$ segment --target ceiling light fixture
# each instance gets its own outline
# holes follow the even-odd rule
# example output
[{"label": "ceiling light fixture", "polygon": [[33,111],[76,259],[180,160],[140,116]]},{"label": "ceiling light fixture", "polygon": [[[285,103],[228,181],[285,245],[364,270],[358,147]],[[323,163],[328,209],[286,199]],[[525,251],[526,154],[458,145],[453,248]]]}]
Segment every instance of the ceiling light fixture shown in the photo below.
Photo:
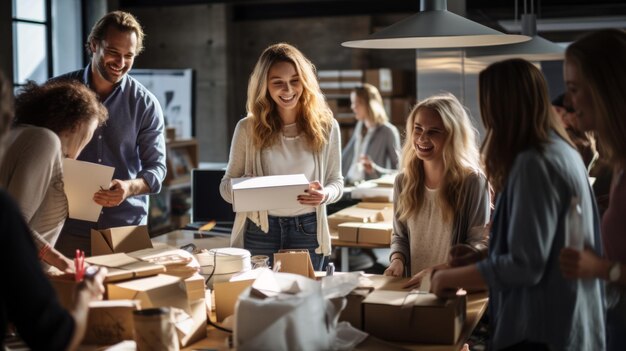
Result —
[{"label": "ceiling light fixture", "polygon": [[526,35],[508,35],[472,21],[448,11],[446,0],[420,0],[420,12],[371,35],[366,39],[343,42],[341,46],[353,48],[384,49],[406,49],[467,47],[511,44],[531,40]]},{"label": "ceiling light fixture", "polygon": [[524,13],[521,17],[522,26],[522,30],[521,34],[531,37],[531,40],[524,42],[515,44],[489,47],[471,48],[465,50],[467,58],[482,61],[492,62],[508,58],[522,58],[531,61],[540,61],[563,60],[565,49],[561,46],[545,39],[537,35],[536,15],[534,13],[533,0],[531,0],[531,14],[526,13],[526,1],[524,1]]}]

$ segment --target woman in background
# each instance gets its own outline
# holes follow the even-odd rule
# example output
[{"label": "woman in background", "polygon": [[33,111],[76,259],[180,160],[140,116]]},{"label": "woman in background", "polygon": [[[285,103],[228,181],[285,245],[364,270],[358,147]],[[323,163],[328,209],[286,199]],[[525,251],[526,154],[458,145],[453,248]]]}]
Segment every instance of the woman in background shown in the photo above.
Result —
[{"label": "woman in background", "polygon": [[450,253],[463,253],[466,257],[458,257],[450,263],[454,265],[463,263],[467,260],[478,260],[486,255],[485,225],[489,222],[490,208],[490,198],[488,185],[480,167],[478,147],[475,138],[476,132],[464,108],[452,94],[440,94],[423,100],[411,111],[406,124],[407,136],[402,153],[402,172],[396,177],[394,187],[394,228],[391,246],[390,267],[385,271],[385,275],[400,276],[405,275],[405,266],[414,277],[407,286],[419,285],[422,277],[433,267],[444,265],[449,261]]},{"label": "woman in background", "polygon": [[68,273],[73,270],[73,262],[53,248],[68,214],[68,205],[63,183],[63,157],[75,159],[91,138],[96,127],[105,122],[108,117],[107,110],[102,106],[93,92],[84,85],[72,82],[49,82],[42,85],[31,83],[22,88],[16,100],[16,110],[15,125],[7,137],[7,152],[0,164],[0,183],[18,203],[29,226],[39,252],[39,258],[46,263]]},{"label": "woman in background", "polygon": [[459,287],[470,291],[489,287],[489,316],[491,350],[603,350],[605,346],[603,285],[597,280],[567,281],[559,271],[558,256],[566,241],[566,215],[575,196],[583,214],[579,228],[584,235],[584,241],[596,251],[600,251],[600,237],[597,211],[583,162],[567,135],[551,106],[546,82],[540,70],[528,61],[513,59],[492,64],[479,74],[479,97],[481,116],[487,132],[482,147],[487,176],[497,195],[491,228],[488,257],[476,264],[434,271],[431,280],[431,289],[439,297],[454,295]]},{"label": "woman in background", "polygon": [[378,178],[385,174],[395,172],[398,167],[398,156],[400,148],[400,138],[397,128],[390,123],[384,108],[382,98],[377,88],[372,85],[366,83],[361,87],[356,88],[350,93],[351,107],[356,116],[357,123],[350,139],[342,153],[342,171],[347,184],[353,184],[360,181]]},{"label": "woman in background", "polygon": [[233,203],[231,179],[246,176],[260,176],[294,174],[304,174],[310,181],[309,187],[298,199],[303,208],[236,213],[230,244],[250,250],[253,255],[268,255],[271,261],[274,253],[281,249],[308,249],[315,270],[322,270],[324,266],[324,256],[330,256],[331,242],[326,212],[326,204],[337,201],[342,195],[343,187],[340,165],[341,160],[339,127],[320,90],[313,65],[299,50],[288,44],[280,43],[269,46],[261,55],[249,80],[247,105],[248,115],[237,124],[232,141],[228,166],[220,186],[221,195],[228,202]]},{"label": "woman in background", "polygon": [[600,145],[608,164],[613,166],[612,182],[607,208],[602,219],[602,233],[604,256],[600,256],[591,246],[581,252],[570,248],[564,249],[561,255],[561,267],[567,277],[584,279],[599,278],[609,282],[607,289],[607,298],[609,306],[607,313],[607,350],[626,350],[626,231],[623,226],[626,215],[626,181],[623,176],[626,165],[626,79],[626,31],[614,29],[608,29],[592,33],[576,41],[567,48],[565,57],[564,76],[569,95],[576,115],[584,126],[588,129],[597,131]]}]

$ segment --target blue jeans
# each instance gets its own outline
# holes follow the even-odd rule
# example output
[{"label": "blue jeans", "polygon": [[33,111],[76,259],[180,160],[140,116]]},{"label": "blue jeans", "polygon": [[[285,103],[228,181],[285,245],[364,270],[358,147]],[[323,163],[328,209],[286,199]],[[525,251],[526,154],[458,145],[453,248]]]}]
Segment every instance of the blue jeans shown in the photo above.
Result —
[{"label": "blue jeans", "polygon": [[319,246],[317,239],[317,222],[316,213],[313,212],[298,216],[290,217],[284,217],[268,216],[269,224],[269,229],[268,233],[263,232],[260,227],[255,224],[251,220],[247,219],[245,235],[244,236],[244,248],[250,251],[252,255],[267,255],[270,259],[270,265],[273,266],[273,254],[277,252],[281,249],[308,249],[313,267],[315,271],[323,270],[325,264],[323,255],[315,253],[315,249]]}]

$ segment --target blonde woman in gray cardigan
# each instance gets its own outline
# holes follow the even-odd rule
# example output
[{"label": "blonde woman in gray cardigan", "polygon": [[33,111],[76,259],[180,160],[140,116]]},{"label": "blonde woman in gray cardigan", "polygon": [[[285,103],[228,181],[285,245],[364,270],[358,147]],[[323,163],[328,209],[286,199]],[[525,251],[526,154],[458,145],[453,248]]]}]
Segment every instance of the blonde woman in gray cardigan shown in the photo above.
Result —
[{"label": "blonde woman in gray cardigan", "polygon": [[469,260],[476,260],[486,255],[487,240],[485,227],[489,221],[490,209],[490,195],[487,181],[480,167],[480,159],[475,137],[476,133],[464,108],[452,94],[441,94],[422,100],[411,112],[406,124],[407,136],[402,153],[402,171],[395,180],[394,191],[394,230],[391,246],[390,267],[385,271],[385,275],[402,276],[408,273],[415,276],[406,286],[418,285],[424,275],[440,265],[453,264],[462,264]]},{"label": "blonde woman in gray cardigan", "polygon": [[350,95],[352,109],[358,122],[349,141],[342,151],[342,171],[347,184],[353,184],[363,180],[375,179],[385,174],[397,172],[399,159],[400,145],[400,137],[397,128],[389,122],[383,104],[382,98],[378,90],[375,86],[366,83],[361,87],[355,88]]},{"label": "blonde woman in gray cardigan", "polygon": [[325,204],[337,201],[343,193],[343,178],[341,174],[340,137],[338,124],[332,115],[318,85],[313,65],[296,47],[281,43],[269,46],[261,55],[249,79],[247,106],[248,115],[237,124],[232,141],[228,166],[220,185],[220,193],[226,201],[232,203],[231,179],[246,176],[260,176],[303,173],[311,181],[307,190],[297,198],[300,203],[307,206],[299,209],[241,212],[236,214],[230,245],[247,249],[254,255],[267,255],[272,259],[274,253],[281,249],[308,249],[315,270],[324,269],[324,257],[331,254],[331,244]]}]

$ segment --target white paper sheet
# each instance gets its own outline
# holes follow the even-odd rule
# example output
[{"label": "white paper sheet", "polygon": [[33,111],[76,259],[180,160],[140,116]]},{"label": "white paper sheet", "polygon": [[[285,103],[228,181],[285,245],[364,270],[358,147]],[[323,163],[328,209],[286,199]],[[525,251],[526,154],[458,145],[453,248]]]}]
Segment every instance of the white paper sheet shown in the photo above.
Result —
[{"label": "white paper sheet", "polygon": [[93,201],[93,196],[101,187],[105,189],[109,187],[114,171],[113,167],[65,158],[64,161],[64,187],[69,205],[69,218],[95,222],[98,220],[102,207]]}]

